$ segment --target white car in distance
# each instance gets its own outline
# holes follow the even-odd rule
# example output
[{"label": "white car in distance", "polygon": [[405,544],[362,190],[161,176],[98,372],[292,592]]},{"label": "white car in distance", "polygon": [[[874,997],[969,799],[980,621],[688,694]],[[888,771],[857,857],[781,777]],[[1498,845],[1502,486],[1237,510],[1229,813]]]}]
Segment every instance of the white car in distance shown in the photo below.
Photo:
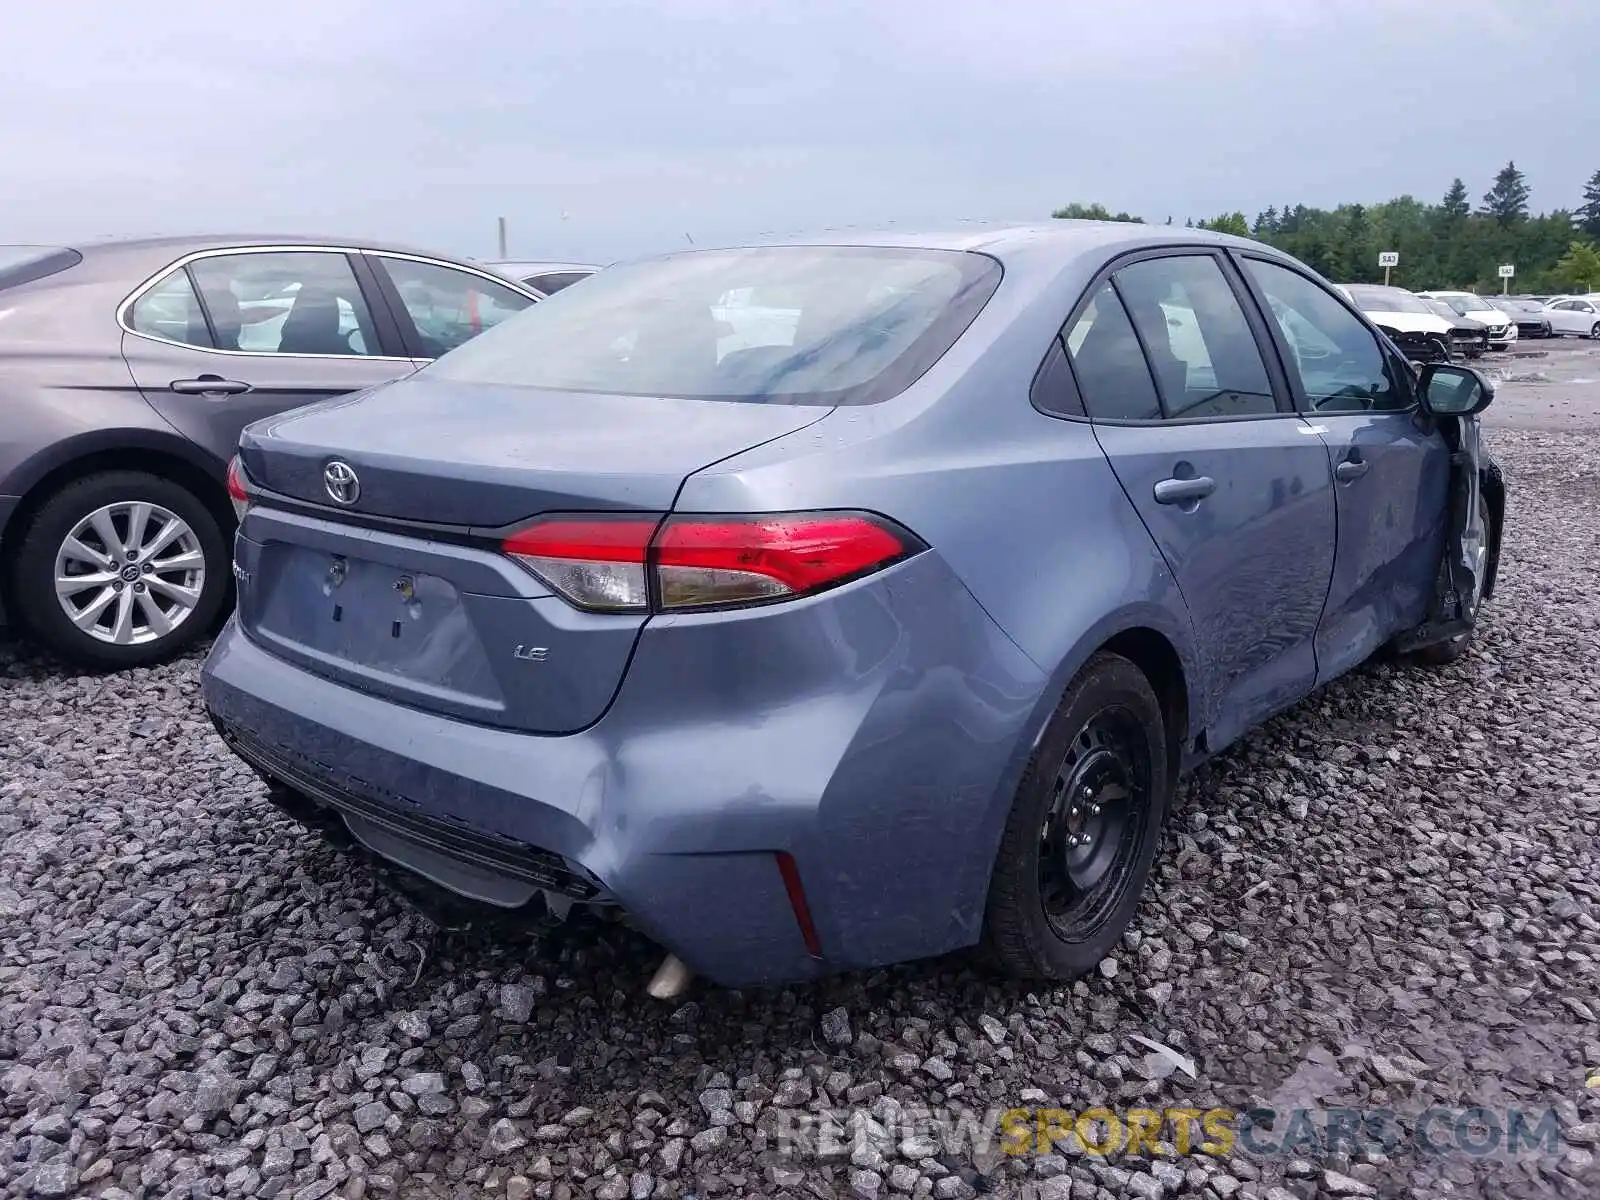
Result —
[{"label": "white car in distance", "polygon": [[1517,341],[1518,333],[1515,321],[1508,315],[1480,296],[1472,293],[1446,290],[1419,292],[1419,296],[1443,301],[1459,314],[1488,327],[1488,345],[1491,350],[1505,350]]},{"label": "white car in distance", "polygon": [[1547,303],[1542,313],[1549,320],[1552,333],[1557,336],[1581,336],[1600,339],[1600,292],[1583,296],[1564,297]]}]

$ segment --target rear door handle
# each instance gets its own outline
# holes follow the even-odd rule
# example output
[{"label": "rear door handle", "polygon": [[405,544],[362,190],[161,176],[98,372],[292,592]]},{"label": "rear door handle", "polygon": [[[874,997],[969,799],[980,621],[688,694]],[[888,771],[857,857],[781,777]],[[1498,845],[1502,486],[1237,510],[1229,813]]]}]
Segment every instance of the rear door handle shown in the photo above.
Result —
[{"label": "rear door handle", "polygon": [[1215,480],[1209,477],[1201,477],[1181,479],[1171,478],[1157,482],[1154,487],[1154,497],[1157,502],[1163,504],[1180,504],[1197,501],[1211,495],[1216,489]]},{"label": "rear door handle", "polygon": [[1351,482],[1364,476],[1370,468],[1370,463],[1359,460],[1346,460],[1339,463],[1335,468],[1335,477],[1342,482]]},{"label": "rear door handle", "polygon": [[252,390],[252,385],[242,381],[232,380],[213,375],[208,375],[193,379],[184,379],[172,381],[170,385],[172,391],[181,394],[242,394]]}]

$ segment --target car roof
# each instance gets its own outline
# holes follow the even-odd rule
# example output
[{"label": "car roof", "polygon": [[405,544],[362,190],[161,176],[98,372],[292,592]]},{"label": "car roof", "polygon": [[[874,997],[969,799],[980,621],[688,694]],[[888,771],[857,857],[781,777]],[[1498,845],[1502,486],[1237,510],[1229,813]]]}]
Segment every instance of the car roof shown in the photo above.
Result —
[{"label": "car roof", "polygon": [[309,246],[366,250],[419,256],[461,262],[462,256],[445,254],[414,246],[369,238],[322,234],[291,234],[273,232],[266,233],[165,234],[142,236],[117,236],[86,239],[73,242],[69,247],[89,258],[173,258],[197,251],[238,247],[280,246],[287,247]]},{"label": "car roof", "polygon": [[[1077,255],[1096,250],[1112,253],[1144,246],[1167,244],[1225,245],[1256,250],[1279,258],[1283,255],[1264,243],[1210,230],[1129,222],[1054,219],[1047,223],[997,223],[973,222],[954,227],[902,230],[889,227],[828,229],[802,234],[762,238],[695,249],[737,249],[770,246],[851,246],[983,252],[1001,260]],[[695,252],[675,249],[673,255]]]},{"label": "car roof", "polygon": [[578,272],[596,272],[602,268],[594,264],[557,261],[529,260],[473,260],[476,265],[489,267],[502,271],[511,271],[531,273]]}]

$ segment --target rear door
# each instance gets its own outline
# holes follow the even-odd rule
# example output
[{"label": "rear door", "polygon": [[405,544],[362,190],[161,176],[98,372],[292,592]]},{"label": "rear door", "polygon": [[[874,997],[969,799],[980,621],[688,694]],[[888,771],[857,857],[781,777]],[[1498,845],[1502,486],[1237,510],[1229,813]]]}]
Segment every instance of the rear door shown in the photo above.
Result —
[{"label": "rear door", "polygon": [[[1450,466],[1450,452],[1437,430],[1415,419],[1417,403],[1412,372],[1340,299],[1312,278],[1276,261],[1243,256],[1244,273],[1277,320],[1279,348],[1297,406],[1312,421],[1328,447],[1334,475],[1339,535],[1333,579],[1317,637],[1319,680],[1326,681],[1363,661],[1396,633],[1420,623],[1427,614],[1439,568]],[[1287,311],[1315,328],[1338,349],[1334,355],[1304,356],[1282,314]]]},{"label": "rear door", "polygon": [[133,296],[121,310],[123,356],[144,396],[173,427],[223,460],[231,456],[244,426],[261,418],[397,378],[415,370],[389,313],[359,281],[357,254],[334,249],[268,247],[209,252],[184,259]]},{"label": "rear door", "polygon": [[1232,267],[1220,253],[1162,252],[1127,263],[1091,292],[1090,300],[1067,328],[1069,356],[1102,449],[1177,580],[1194,623],[1208,673],[1206,686],[1216,718],[1207,739],[1214,750],[1310,690],[1317,676],[1314,639],[1333,566],[1336,522],[1326,448],[1291,410],[1282,379],[1261,352],[1265,326],[1240,304]]}]

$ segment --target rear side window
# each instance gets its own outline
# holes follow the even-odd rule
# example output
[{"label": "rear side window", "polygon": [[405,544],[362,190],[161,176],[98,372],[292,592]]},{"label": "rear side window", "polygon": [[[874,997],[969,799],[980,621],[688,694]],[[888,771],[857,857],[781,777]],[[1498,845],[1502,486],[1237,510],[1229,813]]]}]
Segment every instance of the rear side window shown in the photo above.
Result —
[{"label": "rear side window", "polygon": [[1142,347],[1115,288],[1109,282],[1101,286],[1066,335],[1066,345],[1086,410],[1092,418],[1102,420],[1153,420],[1161,417],[1160,401]]},{"label": "rear side window", "polygon": [[459,347],[425,370],[441,378],[463,382],[569,391],[730,401],[832,405],[875,403],[906,389],[952,347],[991,296],[1002,277],[998,261],[969,252],[891,248],[809,246],[687,252],[607,269]]},{"label": "rear side window", "polygon": [[1277,405],[1260,349],[1234,291],[1214,257],[1187,254],[1140,261],[1116,272],[1116,286],[1143,338],[1169,419],[1219,418],[1276,413]]},{"label": "rear side window", "polygon": [[76,250],[65,248],[30,246],[0,246],[0,291],[15,287],[54,275],[73,267],[82,261],[82,255]]},{"label": "rear side window", "polygon": [[188,267],[198,287],[220,348],[258,354],[371,355],[382,353],[367,304],[346,254],[334,251],[274,251],[213,255],[196,260]]},{"label": "rear side window", "polygon": [[169,274],[138,298],[129,315],[129,326],[137,333],[183,344],[209,349],[214,348],[214,342],[187,271],[181,267]]}]

